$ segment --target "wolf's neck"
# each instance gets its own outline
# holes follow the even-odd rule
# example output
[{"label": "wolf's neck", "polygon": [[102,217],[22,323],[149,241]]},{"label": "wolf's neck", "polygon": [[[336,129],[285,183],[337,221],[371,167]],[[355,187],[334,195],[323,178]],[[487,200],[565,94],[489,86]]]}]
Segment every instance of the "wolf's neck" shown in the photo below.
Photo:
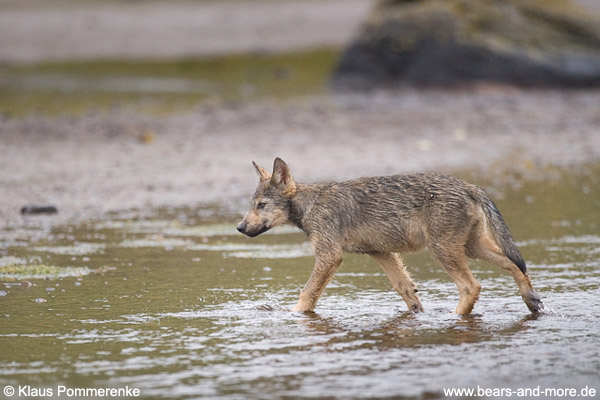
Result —
[{"label": "wolf's neck", "polygon": [[290,222],[307,233],[309,234],[309,227],[305,225],[306,220],[309,216],[314,204],[327,184],[323,183],[307,184],[302,184],[296,183],[296,193],[290,201]]}]

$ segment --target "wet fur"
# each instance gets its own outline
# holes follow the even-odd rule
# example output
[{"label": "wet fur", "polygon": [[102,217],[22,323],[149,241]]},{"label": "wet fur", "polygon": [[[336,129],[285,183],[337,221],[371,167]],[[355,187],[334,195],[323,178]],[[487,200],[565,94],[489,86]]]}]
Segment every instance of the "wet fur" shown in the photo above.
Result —
[{"label": "wet fur", "polygon": [[434,258],[456,283],[461,297],[455,312],[462,314],[470,314],[482,288],[467,266],[467,258],[480,258],[504,268],[513,276],[525,302],[532,312],[539,312],[543,306],[528,277],[525,264],[499,211],[482,189],[449,175],[421,174],[368,177],[342,182],[303,184],[294,182],[287,164],[277,157],[271,174],[254,163],[261,180],[251,200],[251,207],[238,227],[241,232],[252,237],[278,225],[293,224],[305,232],[312,244],[316,257],[314,270],[295,307],[296,311],[312,311],[325,287],[342,261],[343,252],[365,253],[377,260],[395,288],[413,312],[424,311],[417,294],[417,288],[410,278],[397,254],[412,252],[427,247]]}]

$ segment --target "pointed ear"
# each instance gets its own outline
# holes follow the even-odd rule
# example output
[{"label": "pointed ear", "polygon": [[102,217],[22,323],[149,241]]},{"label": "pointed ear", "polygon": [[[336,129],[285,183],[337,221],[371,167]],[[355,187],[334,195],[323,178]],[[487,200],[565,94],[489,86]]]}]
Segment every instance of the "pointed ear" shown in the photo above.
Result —
[{"label": "pointed ear", "polygon": [[296,185],[293,179],[290,171],[288,165],[279,157],[274,160],[273,173],[271,179],[271,183],[278,187],[283,188],[283,194],[287,196],[291,196],[295,194],[296,189]]},{"label": "pointed ear", "polygon": [[258,175],[259,175],[260,179],[261,182],[265,181],[271,178],[271,174],[267,171],[259,166],[253,161],[252,162],[252,163],[256,170]]}]

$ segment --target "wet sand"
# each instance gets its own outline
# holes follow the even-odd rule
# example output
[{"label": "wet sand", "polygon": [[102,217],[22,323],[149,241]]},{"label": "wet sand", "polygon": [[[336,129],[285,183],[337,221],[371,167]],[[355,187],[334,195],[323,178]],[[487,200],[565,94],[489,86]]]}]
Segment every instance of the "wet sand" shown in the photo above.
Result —
[{"label": "wet sand", "polygon": [[[215,203],[228,209],[241,210],[256,181],[250,162],[254,160],[268,168],[275,156],[285,157],[299,181],[352,178],[357,176],[435,170],[443,172],[470,169],[505,183],[516,176],[535,178],[548,175],[547,165],[571,167],[597,161],[600,155],[600,91],[528,91],[496,86],[482,86],[460,91],[441,90],[381,92],[359,95],[324,95],[281,102],[263,100],[256,103],[207,103],[189,112],[157,116],[141,114],[125,106],[109,112],[51,118],[32,114],[23,118],[0,117],[0,228],[42,221],[51,225],[99,217],[108,211]],[[159,1],[141,3],[52,1],[46,2],[5,0],[0,5],[0,61],[25,62],[98,58],[162,58],[242,52],[290,50],[323,46],[339,46],[349,40],[367,14],[372,2],[335,0],[298,2],[274,1],[178,2],[176,8]],[[25,205],[55,205],[60,212],[53,217],[23,220],[18,211]],[[141,137],[156,138],[145,143]]]},{"label": "wet sand", "polygon": [[[600,91],[526,91],[496,87],[481,87],[463,91],[416,91],[384,92],[361,95],[326,95],[278,103],[263,101],[256,104],[204,105],[186,113],[157,117],[122,110],[106,114],[89,114],[79,117],[31,117],[3,120],[0,124],[0,211],[3,227],[19,225],[24,222],[18,211],[25,205],[55,205],[60,213],[43,220],[52,224],[96,218],[110,211],[167,206],[191,206],[213,203],[224,209],[243,211],[256,183],[256,177],[250,163],[254,160],[269,169],[275,156],[281,156],[291,165],[297,181],[347,179],[360,176],[435,170],[445,172],[464,170],[479,171],[477,176],[501,185],[515,178],[537,179],[553,174],[552,164],[570,169],[600,159]],[[156,140],[145,143],[144,137]]]},{"label": "wet sand", "polygon": [[160,59],[178,57],[197,57],[236,53],[293,51],[324,46],[341,46],[350,40],[374,2],[367,0],[277,0],[179,1],[175,2],[157,1],[131,2],[59,1],[5,0],[0,3],[0,62],[23,63],[64,60],[105,59]]}]

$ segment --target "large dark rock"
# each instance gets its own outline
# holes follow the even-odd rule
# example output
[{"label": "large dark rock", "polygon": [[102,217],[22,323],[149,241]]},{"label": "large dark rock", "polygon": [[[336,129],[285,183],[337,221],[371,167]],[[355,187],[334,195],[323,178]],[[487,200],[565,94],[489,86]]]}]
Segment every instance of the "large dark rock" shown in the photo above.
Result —
[{"label": "large dark rock", "polygon": [[333,77],[333,86],[339,88],[368,88],[406,84],[421,85],[451,85],[474,81],[493,81],[528,86],[600,86],[600,21],[594,13],[587,13],[569,0],[389,0],[383,2],[376,8],[359,35],[344,53]]}]

